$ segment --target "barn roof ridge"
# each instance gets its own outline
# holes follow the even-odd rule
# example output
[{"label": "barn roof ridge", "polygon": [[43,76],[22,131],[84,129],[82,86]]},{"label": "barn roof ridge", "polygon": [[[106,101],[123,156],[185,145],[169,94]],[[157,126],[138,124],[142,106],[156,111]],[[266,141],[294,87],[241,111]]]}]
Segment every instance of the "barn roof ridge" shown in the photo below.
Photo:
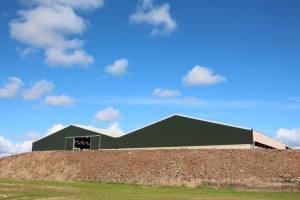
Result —
[{"label": "barn roof ridge", "polygon": [[[107,130],[102,129],[91,126],[88,126],[76,124],[70,124],[61,129],[59,131],[63,130],[72,126],[73,126],[87,130],[100,134],[101,134],[112,137],[117,138],[122,136],[125,134],[120,133],[115,131]],[[52,134],[46,135],[34,141],[35,142],[36,142],[49,136],[53,134],[59,132],[57,131],[53,132]]]},{"label": "barn roof ridge", "polygon": [[67,128],[73,125],[71,124],[67,126],[65,126],[61,129],[52,133],[46,135],[46,134],[40,138],[37,139],[32,142],[36,142],[45,138],[53,134],[58,132],[59,131]]},{"label": "barn roof ridge", "polygon": [[231,127],[247,130],[249,130],[250,131],[254,129],[252,129],[238,126],[226,124],[224,123],[215,122],[215,121],[206,120],[199,118],[198,118],[187,116],[180,114],[173,114],[169,116],[156,121],[141,127],[124,134],[125,135],[132,133],[139,130],[147,127],[159,122],[163,121],[172,117],[176,116],[192,119],[196,120],[201,121],[217,124]]},{"label": "barn roof ridge", "polygon": [[89,126],[74,124],[71,125],[75,126],[79,128],[82,128],[90,131],[95,132],[99,134],[101,134],[112,137],[117,138],[122,136],[123,134],[119,132],[115,131],[102,129],[94,127],[89,125]]},{"label": "barn roof ridge", "polygon": [[[141,127],[133,130],[129,132],[122,133],[115,131],[102,129],[94,127],[90,125],[86,126],[87,125],[71,124],[67,126],[66,126],[62,129],[61,130],[65,129],[71,126],[73,126],[87,130],[100,134],[102,134],[110,137],[117,138],[121,137],[128,134],[132,133],[136,131],[147,127],[159,122],[163,121],[172,117],[177,116],[191,119],[217,124],[232,127],[248,130],[254,130],[252,129],[246,128],[238,126],[231,125],[208,120],[200,119],[202,118],[197,118],[180,114],[174,114],[156,121]],[[47,136],[42,137],[39,139],[35,141],[35,142],[40,140],[50,135],[45,135]],[[57,130],[55,133],[58,132]]]}]

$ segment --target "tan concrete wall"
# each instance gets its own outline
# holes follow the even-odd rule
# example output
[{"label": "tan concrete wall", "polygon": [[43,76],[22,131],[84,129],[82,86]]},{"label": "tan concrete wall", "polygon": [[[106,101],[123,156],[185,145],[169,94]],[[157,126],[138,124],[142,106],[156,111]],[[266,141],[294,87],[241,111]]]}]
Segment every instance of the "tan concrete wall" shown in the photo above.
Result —
[{"label": "tan concrete wall", "polygon": [[198,146],[189,146],[171,147],[166,147],[142,148],[129,148],[111,149],[100,149],[103,150],[138,150],[148,150],[165,149],[252,149],[253,147],[253,145],[251,144],[240,144],[236,145],[216,145]]},{"label": "tan concrete wall", "polygon": [[253,130],[253,138],[254,142],[258,142],[269,146],[277,149],[286,149],[286,145],[285,144],[278,141],[261,133],[257,131]]}]

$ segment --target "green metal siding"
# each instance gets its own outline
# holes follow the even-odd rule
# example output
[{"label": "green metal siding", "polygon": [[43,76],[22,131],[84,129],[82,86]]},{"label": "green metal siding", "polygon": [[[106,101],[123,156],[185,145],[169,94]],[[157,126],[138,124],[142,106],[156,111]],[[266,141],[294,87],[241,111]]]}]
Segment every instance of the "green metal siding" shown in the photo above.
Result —
[{"label": "green metal siding", "polygon": [[99,134],[99,137],[91,137],[90,140],[91,144],[91,148],[92,150],[96,150],[102,148],[100,146],[100,142],[102,138],[102,134],[101,137]]},{"label": "green metal siding", "polygon": [[74,138],[65,138],[65,145],[64,150],[73,150],[74,140]]},{"label": "green metal siding", "polygon": [[132,148],[155,147],[169,147],[192,146],[219,145],[242,144],[252,144],[253,140],[252,131],[248,129],[245,129],[199,120],[176,115],[171,117],[123,136],[117,139],[118,141],[118,148]]},{"label": "green metal siding", "polygon": [[[39,140],[33,143],[32,147],[32,151],[40,151],[61,150],[72,150],[73,148],[73,140],[72,138],[68,138],[66,137],[86,136],[99,135],[101,136],[100,147],[102,150],[102,146],[106,148],[109,147],[115,146],[115,138],[104,135],[101,135],[91,131],[74,126],[70,126],[57,132],[53,134]],[[99,139],[97,140],[98,136],[97,138],[91,137],[92,142],[91,145],[91,149],[95,150],[98,149]],[[65,146],[65,142],[66,140],[66,144]]]},{"label": "green metal siding", "polygon": [[100,148],[101,149],[115,149],[117,146],[117,138],[112,138],[108,136],[104,135],[101,135]]},{"label": "green metal siding", "polygon": [[[168,118],[130,133],[121,137],[117,138],[110,137],[105,135],[99,134],[100,137],[91,137],[91,149],[95,150],[99,148],[99,138],[100,140],[100,149],[132,148],[163,147],[172,147],[195,146],[218,145],[245,144],[253,144],[253,137],[252,130],[209,122],[182,116],[175,115]],[[70,126],[66,128],[33,143],[32,150],[35,151],[60,150],[73,150],[73,138],[67,138],[69,137],[98,135],[95,132],[74,126]]]}]

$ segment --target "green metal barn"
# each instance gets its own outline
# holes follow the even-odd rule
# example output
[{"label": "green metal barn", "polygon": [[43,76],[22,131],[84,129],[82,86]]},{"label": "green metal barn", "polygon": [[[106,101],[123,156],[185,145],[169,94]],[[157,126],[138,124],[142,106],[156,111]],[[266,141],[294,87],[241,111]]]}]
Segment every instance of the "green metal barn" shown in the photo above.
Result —
[{"label": "green metal barn", "polygon": [[117,139],[118,148],[175,148],[179,147],[190,148],[256,148],[254,147],[267,148],[284,149],[289,148],[284,144],[257,131],[250,129],[224,124],[189,117],[180,115],[174,115],[127,134]]},{"label": "green metal barn", "polygon": [[92,150],[105,149],[111,149],[115,148],[116,144],[116,138],[120,136],[120,134],[105,130],[98,129],[93,127],[77,125],[71,125],[59,131],[45,137],[33,143],[32,147],[32,151],[39,151],[62,150],[84,150],[88,149]]},{"label": "green metal barn", "polygon": [[254,130],[235,126],[218,123],[189,117],[180,115],[173,115],[171,116],[124,135],[90,127],[76,125],[72,125],[68,127],[33,143],[32,151],[59,150],[106,149],[146,148],[236,148],[263,148],[286,149],[290,147],[276,140]]},{"label": "green metal barn", "polygon": [[247,129],[220,124],[176,115],[170,117],[132,132],[122,137],[118,138],[118,148],[133,148],[156,147],[177,147],[198,146],[221,145],[238,145],[243,144],[252,145],[253,143],[251,129]]}]

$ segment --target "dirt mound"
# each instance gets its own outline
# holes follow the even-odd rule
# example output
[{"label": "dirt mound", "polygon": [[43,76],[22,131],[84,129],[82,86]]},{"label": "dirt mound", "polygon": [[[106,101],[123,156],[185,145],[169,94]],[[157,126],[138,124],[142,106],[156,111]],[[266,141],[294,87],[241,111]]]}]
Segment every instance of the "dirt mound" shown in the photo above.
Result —
[{"label": "dirt mound", "polygon": [[131,183],[151,185],[182,185],[195,186],[199,185],[222,186],[255,188],[268,189],[272,188],[294,190],[300,190],[300,151],[290,150],[268,150],[256,149],[240,150],[200,149],[194,150],[180,149],[174,150],[103,150],[97,151],[35,152],[7,157],[0,159],[0,178],[35,179],[57,180],[61,181],[70,180],[81,180],[107,182],[114,182]]}]

